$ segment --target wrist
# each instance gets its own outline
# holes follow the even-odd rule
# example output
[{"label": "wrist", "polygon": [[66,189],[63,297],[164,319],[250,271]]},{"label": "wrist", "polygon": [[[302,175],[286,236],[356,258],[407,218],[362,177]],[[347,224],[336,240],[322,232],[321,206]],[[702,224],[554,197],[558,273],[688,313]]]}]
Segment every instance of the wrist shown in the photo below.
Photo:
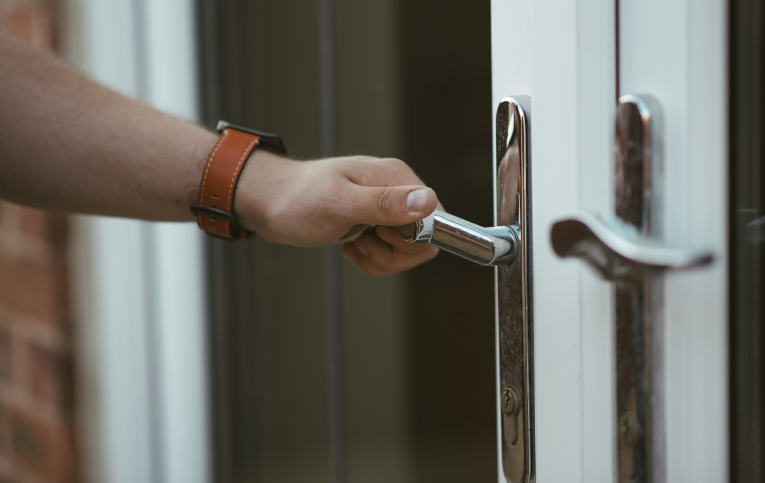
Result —
[{"label": "wrist", "polygon": [[279,203],[286,185],[284,180],[292,176],[291,172],[296,168],[299,163],[284,157],[265,150],[256,149],[251,154],[244,167],[234,196],[233,213],[243,227],[261,234],[268,233],[269,218],[274,211],[274,205]]},{"label": "wrist", "polygon": [[214,148],[218,138],[216,134],[205,129],[200,129],[200,134],[194,137],[192,142],[190,143],[191,151],[188,158],[189,162],[188,168],[186,171],[187,176],[184,184],[185,190],[182,203],[184,211],[188,216],[192,216],[188,208],[198,203],[200,184],[208,157]]},{"label": "wrist", "polygon": [[[220,121],[218,125],[219,136],[208,157],[201,175],[201,179],[197,201],[191,207],[191,212],[196,216],[199,227],[210,235],[231,240],[239,240],[253,235],[253,226],[257,226],[257,215],[253,212],[252,220],[239,218],[242,213],[248,218],[248,210],[235,205],[243,202],[248,206],[256,207],[259,205],[248,202],[246,197],[240,196],[241,190],[248,191],[251,183],[242,180],[246,170],[251,173],[253,169],[247,165],[261,164],[259,160],[268,160],[269,156],[257,155],[253,153],[262,153],[264,149],[284,153],[284,144],[279,136]],[[247,176],[251,181],[254,176]]]}]

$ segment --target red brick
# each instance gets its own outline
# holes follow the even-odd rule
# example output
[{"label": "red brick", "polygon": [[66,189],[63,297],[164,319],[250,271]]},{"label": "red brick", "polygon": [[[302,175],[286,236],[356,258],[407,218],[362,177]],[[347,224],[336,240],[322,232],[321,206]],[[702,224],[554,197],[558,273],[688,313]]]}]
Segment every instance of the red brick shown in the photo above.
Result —
[{"label": "red brick", "polygon": [[37,0],[6,0],[0,19],[0,30],[6,33],[35,45],[51,49],[55,47],[52,19],[49,7],[44,2]]},{"label": "red brick", "polygon": [[67,236],[67,218],[64,214],[48,212],[3,201],[0,205],[0,228],[4,231],[13,231],[15,236],[20,236],[26,239],[30,238],[44,241],[59,242],[65,241]]},{"label": "red brick", "polygon": [[44,227],[33,226],[27,218],[22,218],[21,225],[21,231],[26,234],[39,236],[55,243],[61,243],[65,242],[68,236],[68,218],[65,214],[47,212],[27,208],[27,210],[36,211],[44,215]]},{"label": "red brick", "polygon": [[8,461],[10,458],[9,448],[10,436],[9,417],[5,402],[0,399],[0,459]]},{"label": "red brick", "polygon": [[0,307],[19,313],[26,317],[37,319],[51,326],[64,328],[63,324],[68,318],[68,306],[66,298],[66,281],[65,268],[63,262],[55,261],[48,263],[8,257],[0,251]]},{"label": "red brick", "polygon": [[12,463],[17,467],[49,483],[69,483],[75,481],[75,470],[76,454],[73,433],[70,425],[50,421],[24,411],[19,408],[13,408],[10,413],[11,451]]},{"label": "red brick", "polygon": [[67,351],[55,350],[47,348],[35,342],[27,344],[29,369],[27,380],[23,382],[29,394],[36,400],[48,405],[52,405],[56,408],[65,412],[73,408],[74,382],[73,356]]},{"label": "red brick", "polygon": [[[0,483],[30,481],[49,483],[70,483],[76,481],[77,457],[75,442],[76,434],[71,418],[74,389],[73,357],[66,343],[70,329],[66,269],[67,216],[2,202],[0,208],[0,310],[9,319],[0,321],[0,381],[3,391],[0,395]],[[0,0],[0,30],[41,47],[55,49],[53,6],[56,0]],[[41,333],[38,328],[20,324],[17,319],[24,319],[26,325],[38,320],[47,326]]]},{"label": "red brick", "polygon": [[0,325],[0,386],[10,385],[12,382],[13,367],[12,362],[12,344],[11,333],[7,327]]},{"label": "red brick", "polygon": [[1,473],[0,474],[0,483],[19,483],[17,479],[12,476]]}]

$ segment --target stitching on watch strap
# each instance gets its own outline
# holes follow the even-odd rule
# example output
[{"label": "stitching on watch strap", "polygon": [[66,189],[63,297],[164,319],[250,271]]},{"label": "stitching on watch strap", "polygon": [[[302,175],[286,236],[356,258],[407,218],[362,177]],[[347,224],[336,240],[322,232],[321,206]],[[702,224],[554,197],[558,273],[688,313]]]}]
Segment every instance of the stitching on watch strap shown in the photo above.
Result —
[{"label": "stitching on watch strap", "polygon": [[217,141],[215,147],[210,156],[206,164],[205,170],[203,176],[198,201],[199,205],[203,203],[206,182],[210,168],[221,145],[224,141],[228,135],[229,131],[225,130],[221,135]]},{"label": "stitching on watch strap", "polygon": [[[228,127],[221,134],[207,161],[200,185],[198,204],[192,207],[192,211],[196,216],[199,227],[209,234],[229,239],[238,239],[245,238],[249,233],[237,224],[233,216],[233,201],[236,184],[243,167],[252,151],[259,143],[260,136]],[[227,192],[227,199],[223,200],[216,192],[221,194]]]},{"label": "stitching on watch strap", "polygon": [[250,144],[240,159],[231,180],[228,195],[227,211],[233,212],[232,208],[233,202],[233,196],[234,188],[244,162],[249,155],[256,144],[258,143],[259,139],[255,138]]}]

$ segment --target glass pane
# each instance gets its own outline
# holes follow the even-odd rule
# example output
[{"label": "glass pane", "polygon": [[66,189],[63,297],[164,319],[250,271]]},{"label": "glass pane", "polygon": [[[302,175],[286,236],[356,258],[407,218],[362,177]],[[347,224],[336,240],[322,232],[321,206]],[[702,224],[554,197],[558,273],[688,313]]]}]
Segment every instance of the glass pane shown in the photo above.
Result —
[{"label": "glass pane", "polygon": [[731,481],[765,481],[765,345],[765,251],[765,145],[763,135],[765,131],[765,73],[762,62],[765,51],[765,7],[761,1],[743,0],[732,0],[730,4],[730,100],[731,206],[730,215],[731,231],[730,288],[731,324]]},{"label": "glass pane", "polygon": [[[325,249],[310,250],[276,246],[256,240],[241,244],[211,243],[213,327],[216,481],[481,482],[496,481],[495,393],[493,271],[443,253],[434,261],[408,273],[381,279],[366,278],[347,261],[341,261],[346,472],[333,472],[330,419],[327,259]],[[404,159],[437,194],[448,211],[482,225],[492,222],[490,22],[488,0],[469,5],[455,0],[335,0],[333,6],[337,150],[340,155],[363,154]],[[222,2],[201,1],[203,31],[202,66],[207,121],[212,124],[219,118],[282,134],[293,157],[312,158],[322,155],[322,53],[319,42],[321,8],[333,2],[282,0]]]},{"label": "glass pane", "polygon": [[[409,273],[382,280],[369,279],[345,262],[343,271],[346,338],[349,482],[429,481],[454,482],[496,481],[493,271],[443,253],[436,260]],[[402,158],[433,188],[448,211],[485,226],[492,225],[492,128],[489,2],[477,2],[437,1],[337,0],[337,44],[340,152]]]}]

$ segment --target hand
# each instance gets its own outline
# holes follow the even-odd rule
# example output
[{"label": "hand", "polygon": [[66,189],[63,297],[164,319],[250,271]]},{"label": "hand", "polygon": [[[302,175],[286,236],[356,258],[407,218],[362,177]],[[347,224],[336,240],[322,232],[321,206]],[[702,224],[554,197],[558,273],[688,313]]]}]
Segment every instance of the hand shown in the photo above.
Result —
[{"label": "hand", "polygon": [[439,204],[435,192],[424,185],[405,162],[394,159],[382,159],[360,156],[309,161],[292,161],[258,149],[248,161],[240,178],[234,201],[235,213],[244,227],[255,231],[257,235],[269,241],[307,247],[326,245],[338,240],[357,224],[382,225],[373,233],[366,234],[342,248],[343,254],[365,273],[372,276],[389,275],[418,265],[433,258],[439,252],[435,247],[421,244],[409,245],[393,227],[415,222],[431,214]]},{"label": "hand", "polygon": [[388,226],[377,226],[373,233],[364,234],[351,243],[345,244],[342,248],[342,253],[361,270],[368,275],[375,277],[390,275],[401,271],[410,269],[434,258],[438,253],[439,249],[431,245],[419,243],[413,244],[407,243],[395,228]]}]

